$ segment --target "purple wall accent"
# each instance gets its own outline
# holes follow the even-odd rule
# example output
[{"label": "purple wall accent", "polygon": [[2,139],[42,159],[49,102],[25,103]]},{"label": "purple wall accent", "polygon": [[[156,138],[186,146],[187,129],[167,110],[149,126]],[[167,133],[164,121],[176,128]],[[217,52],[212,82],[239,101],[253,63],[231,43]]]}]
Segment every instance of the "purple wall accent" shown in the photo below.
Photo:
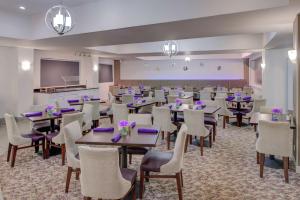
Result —
[{"label": "purple wall accent", "polygon": [[[40,86],[42,87],[57,86],[63,86],[65,83],[62,78],[62,76],[79,76],[79,62],[77,61],[67,61],[51,60],[41,59],[40,80]],[[69,84],[75,85],[79,84],[79,81],[76,81],[72,82],[67,83]]]},{"label": "purple wall accent", "polygon": [[99,64],[99,67],[100,71],[99,69],[98,79],[99,83],[112,82],[113,82],[113,74],[112,65],[103,64]]}]

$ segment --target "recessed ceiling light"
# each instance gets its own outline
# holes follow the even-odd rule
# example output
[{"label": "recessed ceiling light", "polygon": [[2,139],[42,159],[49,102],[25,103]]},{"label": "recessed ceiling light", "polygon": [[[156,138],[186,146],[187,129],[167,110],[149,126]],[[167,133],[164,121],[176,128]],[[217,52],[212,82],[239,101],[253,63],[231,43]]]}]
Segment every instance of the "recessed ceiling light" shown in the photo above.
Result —
[{"label": "recessed ceiling light", "polygon": [[26,7],[24,6],[19,6],[19,9],[22,10],[26,10]]}]

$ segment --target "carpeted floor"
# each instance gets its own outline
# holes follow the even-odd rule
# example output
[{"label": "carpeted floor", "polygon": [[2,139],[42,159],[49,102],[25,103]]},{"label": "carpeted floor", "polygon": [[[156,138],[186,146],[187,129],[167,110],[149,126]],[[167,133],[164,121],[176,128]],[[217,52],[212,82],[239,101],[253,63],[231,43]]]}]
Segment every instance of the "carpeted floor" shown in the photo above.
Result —
[{"label": "carpeted floor", "polygon": [[[282,169],[274,169],[265,167],[265,175],[263,179],[259,178],[259,168],[256,163],[255,140],[255,133],[251,127],[247,127],[239,128],[231,126],[225,129],[218,127],[218,134],[216,140],[212,148],[204,148],[204,157],[201,157],[199,147],[193,145],[189,145],[188,153],[186,153],[184,158],[185,164],[183,172],[184,182],[184,200],[230,200],[234,199],[239,200],[266,200],[271,199],[296,200],[300,200],[300,175],[295,173],[293,169],[289,170],[290,184],[285,184]],[[0,156],[0,182],[3,192],[4,198],[10,200],[28,199],[37,200],[53,200],[68,199],[73,200],[82,199],[80,191],[80,182],[73,177],[71,182],[69,195],[64,193],[65,180],[67,167],[60,165],[60,156],[52,157],[48,160],[44,160],[39,156],[35,154],[33,149],[29,149],[18,152],[15,168],[11,169],[5,159],[5,155]],[[175,180],[164,180],[160,179],[156,180],[151,180],[146,185],[145,200],[173,200],[177,199],[177,192]],[[134,156],[134,162],[129,168],[138,169],[142,156]],[[166,147],[163,140],[157,148],[165,151]]]}]

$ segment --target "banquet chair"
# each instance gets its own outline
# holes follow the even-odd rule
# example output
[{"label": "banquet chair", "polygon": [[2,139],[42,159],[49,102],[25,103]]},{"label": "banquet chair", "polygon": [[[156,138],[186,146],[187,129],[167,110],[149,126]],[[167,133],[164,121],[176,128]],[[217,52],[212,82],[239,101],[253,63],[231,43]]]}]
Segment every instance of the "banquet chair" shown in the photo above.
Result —
[{"label": "banquet chair", "polygon": [[227,96],[227,92],[219,91],[217,91],[216,94],[215,98],[226,98]]},{"label": "banquet chair", "polygon": [[164,133],[167,133],[167,149],[170,149],[170,141],[171,135],[174,131],[178,130],[177,129],[176,125],[173,124],[171,120],[171,113],[169,108],[165,107],[153,107],[153,113],[152,111],[153,119],[153,125],[161,131],[162,135],[162,139],[164,139]]},{"label": "banquet chair", "polygon": [[153,97],[153,91],[149,91],[149,93],[148,97],[154,98]]},{"label": "banquet chair", "polygon": [[184,89],[185,92],[193,92],[194,89],[193,86],[185,86]]},{"label": "banquet chair", "polygon": [[[152,125],[152,115],[150,114],[129,114],[128,117],[128,121],[131,122],[135,122],[137,126],[138,125]],[[132,146],[134,147],[128,147],[127,150],[129,157],[129,164],[133,163],[132,162],[132,155],[144,155],[148,152],[148,148],[142,147],[136,147]]]},{"label": "banquet chair", "polygon": [[134,102],[134,95],[128,94],[124,94],[121,98],[122,103],[125,104],[129,104]]},{"label": "banquet chair", "polygon": [[230,118],[236,118],[236,116],[234,116],[232,112],[228,109],[227,104],[225,98],[215,98],[215,100],[218,106],[222,107],[221,108],[218,112],[219,115],[223,117],[223,129],[225,129],[226,125],[226,123],[228,123]]},{"label": "banquet chair", "polygon": [[123,199],[131,193],[131,198],[129,199],[135,200],[136,198],[135,192],[137,172],[135,170],[124,168],[120,168],[119,163],[119,158],[118,149],[114,148],[96,148],[84,146],[79,146],[80,166],[81,172],[80,174],[81,192],[86,200],[93,198],[98,199]]},{"label": "banquet chair", "polygon": [[[217,132],[217,128],[218,120],[219,111],[215,112],[217,113],[211,114],[204,114],[204,121],[206,125],[211,125],[213,129],[213,141],[215,141],[216,136]],[[219,106],[217,101],[209,100],[203,100],[204,105],[209,106]]]},{"label": "banquet chair", "polygon": [[167,102],[170,103],[175,103],[177,98],[179,97],[177,96],[168,95],[167,98]]},{"label": "banquet chair", "polygon": [[155,97],[154,98],[156,102],[161,103],[161,104],[166,102],[165,94],[164,90],[155,90],[155,94],[154,92]]},{"label": "banquet chair", "polygon": [[113,103],[112,105],[113,121],[114,124],[118,124],[121,120],[128,120],[128,116],[129,112],[126,104],[117,104]]},{"label": "banquet chair", "polygon": [[79,178],[80,170],[80,162],[79,157],[78,146],[75,142],[80,138],[82,137],[82,131],[80,125],[78,121],[75,121],[70,123],[63,128],[64,130],[64,136],[66,148],[67,166],[68,166],[66,182],[65,189],[65,193],[68,193],[69,189],[70,182],[72,174],[72,172],[76,172],[76,180],[80,179]]},{"label": "banquet chair", "polygon": [[188,99],[182,98],[181,101],[183,104],[191,104],[195,103],[193,102],[193,98],[186,98]]},{"label": "banquet chair", "polygon": [[178,96],[178,90],[172,89],[169,91],[169,95],[172,96]]},{"label": "banquet chair", "polygon": [[38,152],[38,148],[41,144],[43,151],[43,157],[45,160],[45,137],[43,134],[35,133],[21,134],[21,131],[20,131],[15,119],[13,115],[7,113],[4,115],[5,119],[6,127],[7,131],[8,139],[9,144],[8,145],[7,162],[9,162],[11,158],[11,167],[14,167],[16,158],[17,150],[23,149],[26,148],[35,147],[35,152]]},{"label": "banquet chair", "polygon": [[261,107],[265,106],[266,104],[266,100],[264,99],[254,99],[253,103],[253,107],[252,107],[251,111],[244,116],[243,117],[244,119],[248,119],[250,121],[252,115],[257,112],[260,112]]},{"label": "banquet chair", "polygon": [[84,113],[83,118],[83,125],[82,130],[85,132],[90,131],[93,125],[93,105],[85,103],[83,106],[82,112]]},{"label": "banquet chair", "polygon": [[116,100],[115,96],[112,96],[114,95],[110,92],[108,92],[108,102],[111,104],[116,102]]},{"label": "banquet chair", "polygon": [[200,100],[211,100],[211,92],[209,91],[201,90],[203,91],[199,91],[200,95]]},{"label": "banquet chair", "polygon": [[92,107],[92,117],[93,125],[92,127],[94,128],[98,126],[99,126],[100,112],[100,103],[97,101],[89,101],[85,103],[88,104],[92,105],[93,109]]},{"label": "banquet chair", "polygon": [[[184,147],[186,140],[187,127],[183,124],[180,129],[177,136],[175,147],[173,152],[169,152],[149,151],[143,158],[140,168],[140,199],[144,198],[143,197],[144,189],[144,180],[154,178],[172,178],[176,179],[178,192],[179,200],[183,200],[182,190],[183,184],[183,177],[182,173],[183,165],[184,151]],[[149,174],[153,172],[156,174]],[[161,173],[163,174],[157,174],[157,172]]]},{"label": "banquet chair", "polygon": [[49,156],[50,152],[50,148],[51,146],[62,149],[61,150],[62,164],[63,166],[65,163],[65,154],[66,150],[65,149],[64,133],[63,127],[72,122],[76,121],[80,122],[79,123],[81,127],[83,122],[83,117],[84,113],[80,112],[76,112],[78,113],[67,114],[63,114],[62,117],[62,121],[60,131],[53,132],[49,134],[46,135],[46,154],[48,158]]},{"label": "banquet chair", "polygon": [[[144,106],[139,109],[139,113],[142,114],[150,114],[152,113],[152,109],[153,105],[147,105],[145,106]],[[153,99],[152,97],[145,97],[142,99],[147,101],[145,102],[149,102],[154,100]]]},{"label": "banquet chair", "polygon": [[283,157],[283,161],[284,171],[285,182],[289,182],[288,172],[289,164],[289,157],[293,157],[293,131],[290,127],[289,122],[268,121],[260,120],[258,124],[258,128],[259,136],[256,142],[257,159],[260,165],[260,177],[263,178],[264,162],[265,158],[265,154],[275,155]]},{"label": "banquet chair", "polygon": [[[204,139],[207,137],[209,137],[209,145],[211,148],[212,144],[212,128],[207,126],[205,126],[204,119],[204,111],[202,110],[184,110],[184,120],[187,127],[187,131],[188,137],[196,136],[198,137],[199,135],[200,139],[200,152],[202,157],[203,155]],[[187,151],[187,147],[188,143],[186,143],[185,152]]]}]

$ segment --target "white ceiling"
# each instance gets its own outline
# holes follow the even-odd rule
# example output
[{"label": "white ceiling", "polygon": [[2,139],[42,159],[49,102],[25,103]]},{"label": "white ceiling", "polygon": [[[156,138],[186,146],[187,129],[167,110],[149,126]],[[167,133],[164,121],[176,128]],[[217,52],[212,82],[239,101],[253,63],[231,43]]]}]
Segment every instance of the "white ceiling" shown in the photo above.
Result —
[{"label": "white ceiling", "polygon": [[[17,13],[22,13],[28,15],[30,15],[47,11],[49,8],[55,5],[60,4],[63,2],[63,4],[69,7],[78,6],[84,4],[93,2],[97,1],[101,1],[99,0],[0,0],[0,9],[2,10],[9,11]],[[24,11],[19,9],[19,6],[25,6],[26,10]]]}]

